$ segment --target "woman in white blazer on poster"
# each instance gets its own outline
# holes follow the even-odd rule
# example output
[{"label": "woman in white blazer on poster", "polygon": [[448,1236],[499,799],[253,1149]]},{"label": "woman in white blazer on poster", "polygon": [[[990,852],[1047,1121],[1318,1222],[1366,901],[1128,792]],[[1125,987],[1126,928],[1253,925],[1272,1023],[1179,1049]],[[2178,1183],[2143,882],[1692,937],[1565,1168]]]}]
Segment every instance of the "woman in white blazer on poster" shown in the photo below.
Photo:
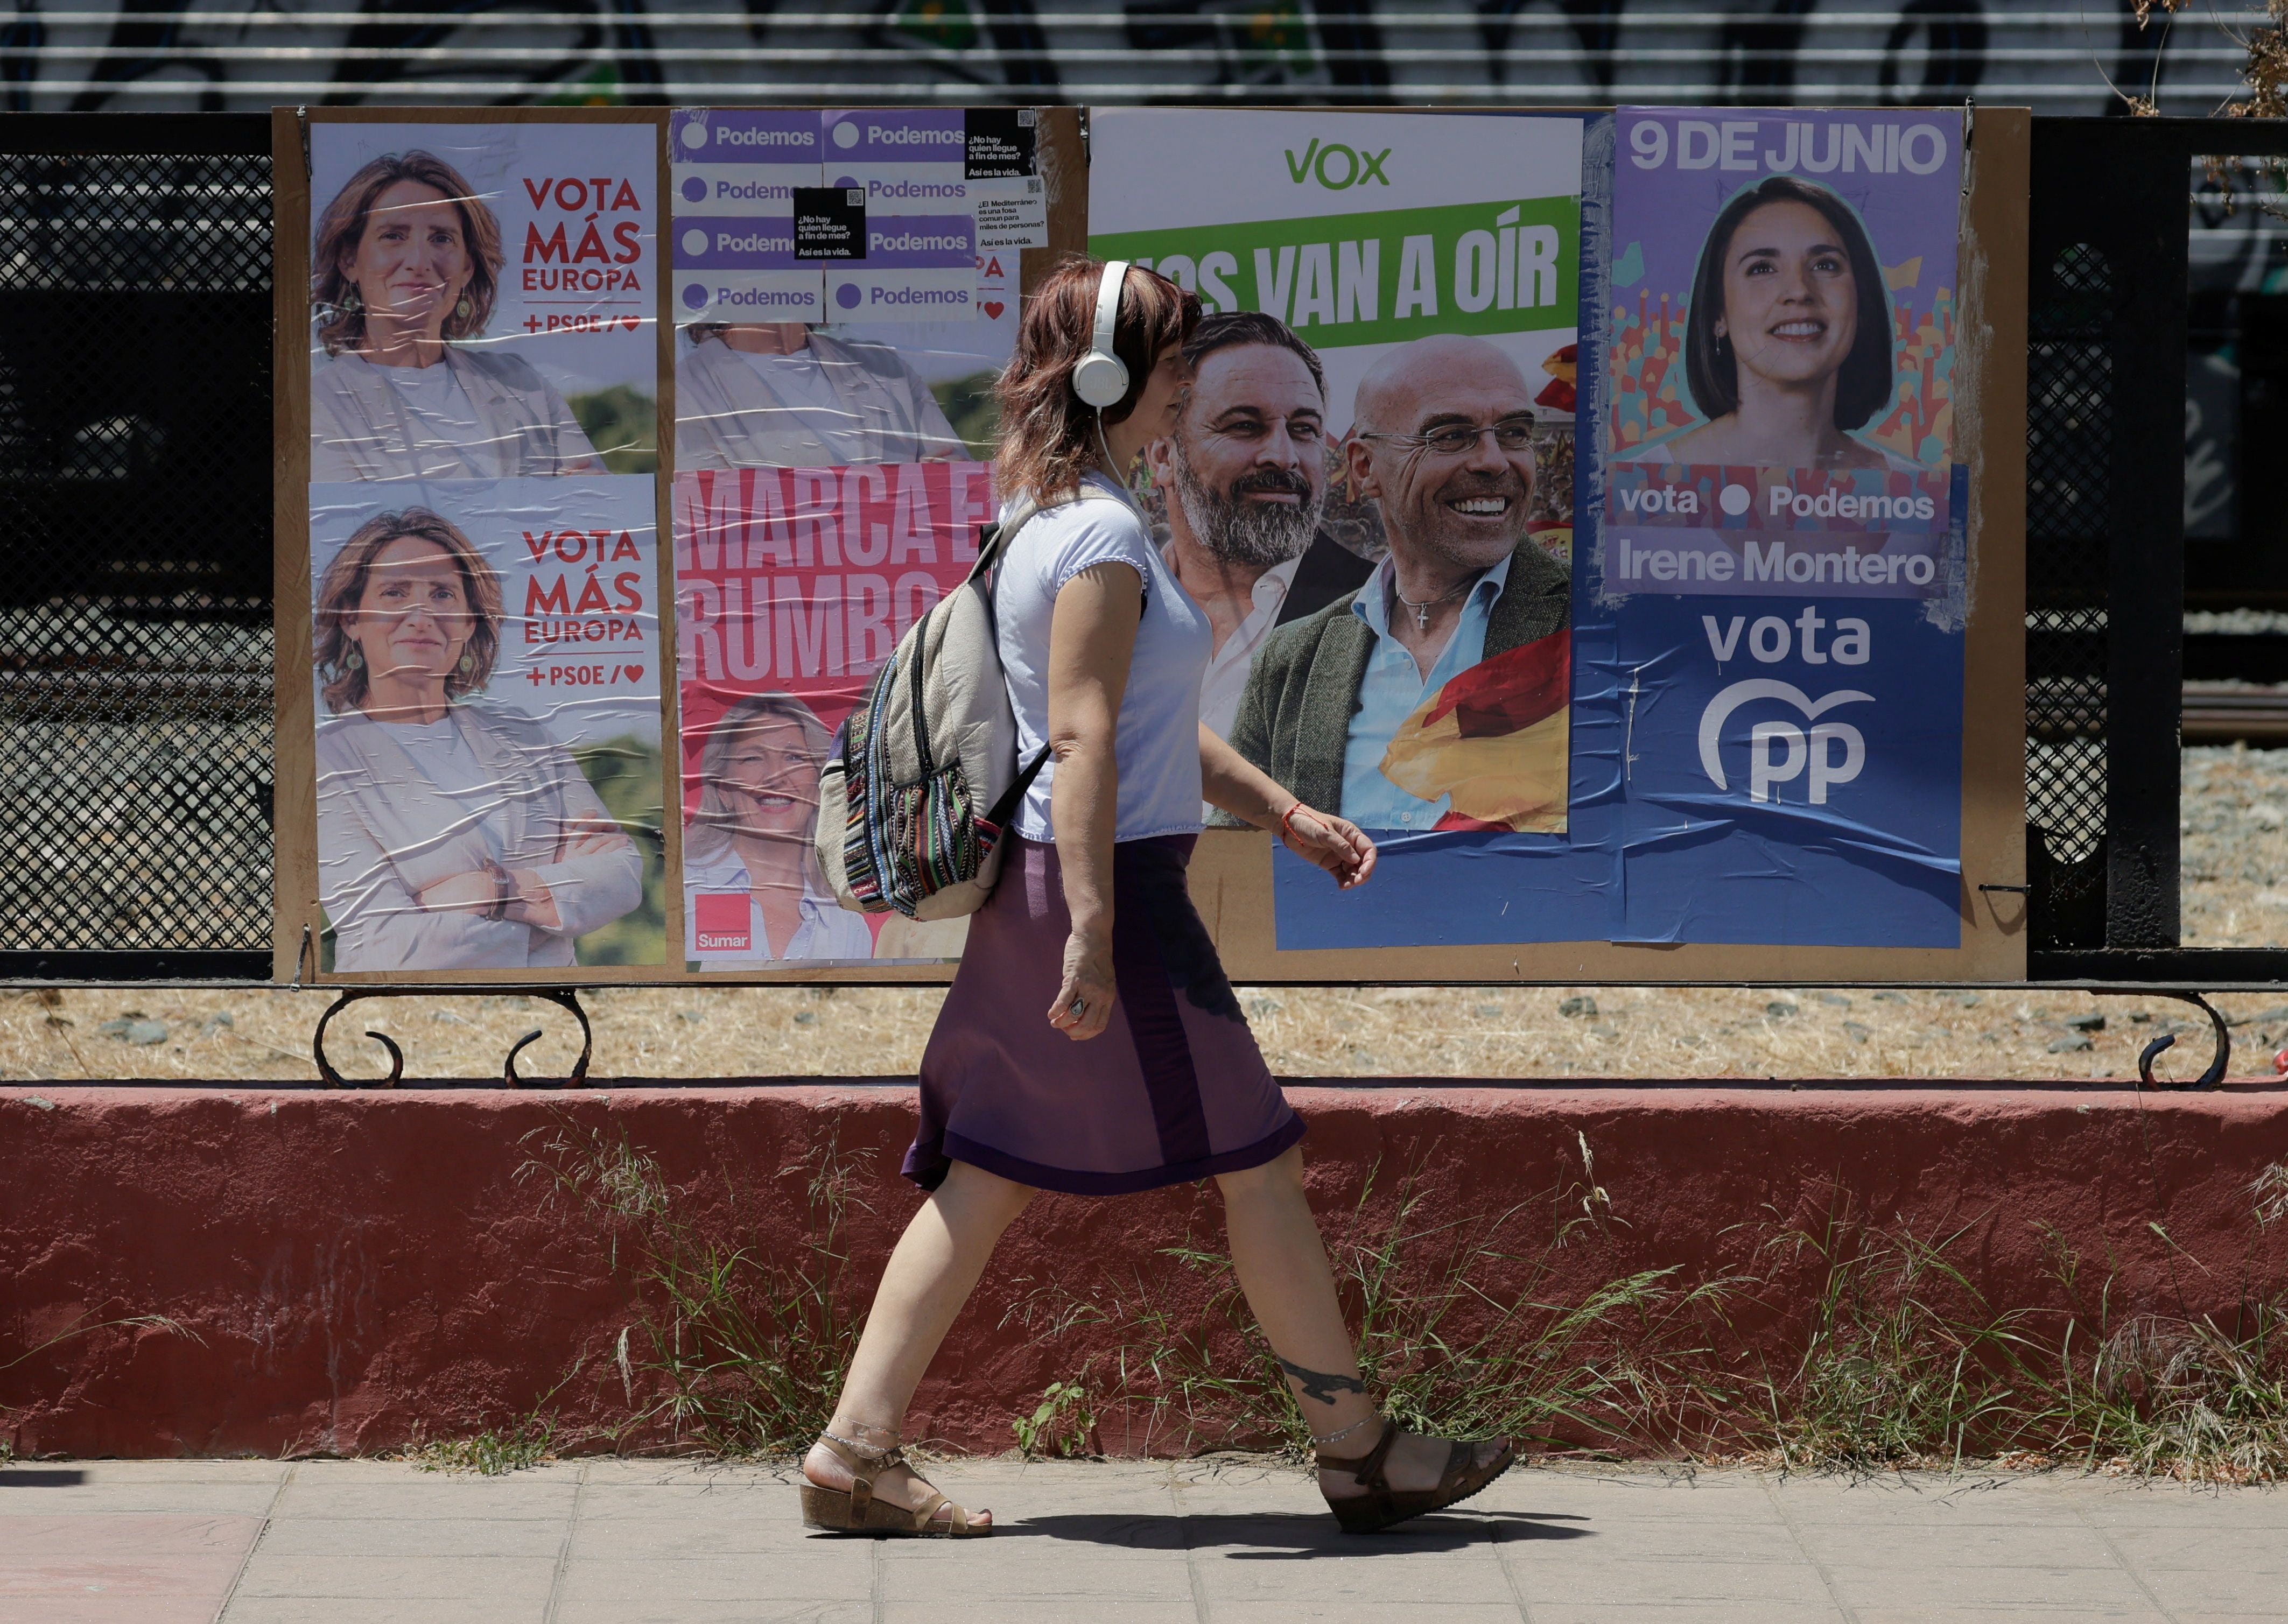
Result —
[{"label": "woman in white blazer on poster", "polygon": [[320,898],[335,936],[335,970],[552,968],[575,964],[576,939],[633,911],[642,903],[642,858],[609,815],[568,750],[537,720],[479,701],[498,653],[503,609],[498,577],[458,529],[433,511],[377,513],[357,530],[328,566],[317,597],[314,648],[327,717],[316,731]]},{"label": "woman in white blazer on poster", "polygon": [[695,346],[679,363],[677,373],[677,468],[681,471],[912,463],[970,456],[926,384],[889,345],[833,337],[798,322],[754,324],[699,323],[687,329]]}]

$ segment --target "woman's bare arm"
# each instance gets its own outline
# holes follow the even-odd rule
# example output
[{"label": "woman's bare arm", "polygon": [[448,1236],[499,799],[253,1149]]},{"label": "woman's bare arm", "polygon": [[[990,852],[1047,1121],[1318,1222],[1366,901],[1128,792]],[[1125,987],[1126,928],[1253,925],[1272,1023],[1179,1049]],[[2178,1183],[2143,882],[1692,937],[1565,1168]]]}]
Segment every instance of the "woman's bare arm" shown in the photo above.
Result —
[{"label": "woman's bare arm", "polygon": [[1370,838],[1346,820],[1307,806],[1203,723],[1198,732],[1204,799],[1250,824],[1275,831],[1291,850],[1332,875],[1345,890],[1364,883],[1374,871],[1378,853]]},{"label": "woman's bare arm", "polygon": [[1112,959],[1112,868],[1117,803],[1116,727],[1142,607],[1142,579],[1131,566],[1107,561],[1074,575],[1058,592],[1053,614],[1048,676],[1048,743],[1053,752],[1052,813],[1070,927],[1060,992],[1047,1016],[1051,1024],[1078,1042],[1095,1037],[1107,1027],[1116,994]]}]

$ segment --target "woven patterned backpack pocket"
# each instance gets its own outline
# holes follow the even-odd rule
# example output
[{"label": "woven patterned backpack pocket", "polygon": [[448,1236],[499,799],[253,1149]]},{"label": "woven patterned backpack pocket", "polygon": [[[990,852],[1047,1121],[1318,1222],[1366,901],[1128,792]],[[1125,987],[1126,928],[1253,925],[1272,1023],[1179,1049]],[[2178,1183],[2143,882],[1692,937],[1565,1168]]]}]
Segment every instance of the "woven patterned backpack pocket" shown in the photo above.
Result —
[{"label": "woven patterned backpack pocket", "polygon": [[845,725],[822,773],[814,846],[842,906],[870,914],[894,911],[920,921],[957,917],[982,907],[997,876],[1005,828],[1048,757],[1045,745],[1021,768],[1016,758],[1017,731],[997,648],[991,597],[991,568],[1037,507],[1020,503],[1002,526],[982,537],[978,561],[962,586],[931,607],[909,630],[873,677]]}]

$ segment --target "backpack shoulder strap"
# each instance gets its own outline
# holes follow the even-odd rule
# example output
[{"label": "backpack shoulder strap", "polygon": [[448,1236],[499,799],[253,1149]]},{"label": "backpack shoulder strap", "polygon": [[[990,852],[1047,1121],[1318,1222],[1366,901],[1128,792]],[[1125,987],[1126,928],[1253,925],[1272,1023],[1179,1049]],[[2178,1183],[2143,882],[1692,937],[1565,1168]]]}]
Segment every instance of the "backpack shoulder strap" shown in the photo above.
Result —
[{"label": "backpack shoulder strap", "polygon": [[1021,529],[1030,520],[1051,510],[1089,502],[1108,502],[1132,509],[1134,505],[1124,497],[1083,487],[1061,494],[1045,503],[1037,502],[1030,494],[1017,498],[1007,518],[996,525],[981,527],[977,558],[968,578],[972,582],[978,581],[999,561]]}]

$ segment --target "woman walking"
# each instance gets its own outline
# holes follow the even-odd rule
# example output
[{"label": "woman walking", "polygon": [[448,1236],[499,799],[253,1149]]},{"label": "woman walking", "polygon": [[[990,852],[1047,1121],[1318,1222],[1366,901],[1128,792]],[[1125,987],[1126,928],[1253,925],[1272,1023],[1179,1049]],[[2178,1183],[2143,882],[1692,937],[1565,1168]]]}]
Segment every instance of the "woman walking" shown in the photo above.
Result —
[{"label": "woman walking", "polygon": [[1184,885],[1203,798],[1280,838],[1347,888],[1369,879],[1375,847],[1348,821],[1304,806],[1198,723],[1198,698],[1212,630],[1160,558],[1121,478],[1148,444],[1169,432],[1187,378],[1180,348],[1200,315],[1197,297],[1149,271],[1077,260],[1059,267],[1027,304],[1013,358],[1002,380],[997,479],[1005,499],[1048,510],[1020,528],[997,569],[997,630],[1024,761],[1047,741],[1053,752],[1014,820],[997,889],[981,912],[922,1063],[921,1125],[903,1170],[931,1192],[889,1259],[834,1418],[805,1462],[804,1520],[820,1528],[959,1536],[989,1533],[990,1516],[956,1506],[906,1467],[899,1453],[905,1412],[920,1378],[1007,1227],[1040,1188],[1103,1196],[1214,1177],[1222,1194],[1237,1279],[1290,1382],[1317,1447],[1321,1487],[1345,1529],[1365,1533],[1473,1495],[1511,1462],[1507,1440],[1468,1444],[1408,1434],[1377,1415],[1357,1367],[1325,1255],[1303,1193],[1300,1123],[1270,1077]]}]

